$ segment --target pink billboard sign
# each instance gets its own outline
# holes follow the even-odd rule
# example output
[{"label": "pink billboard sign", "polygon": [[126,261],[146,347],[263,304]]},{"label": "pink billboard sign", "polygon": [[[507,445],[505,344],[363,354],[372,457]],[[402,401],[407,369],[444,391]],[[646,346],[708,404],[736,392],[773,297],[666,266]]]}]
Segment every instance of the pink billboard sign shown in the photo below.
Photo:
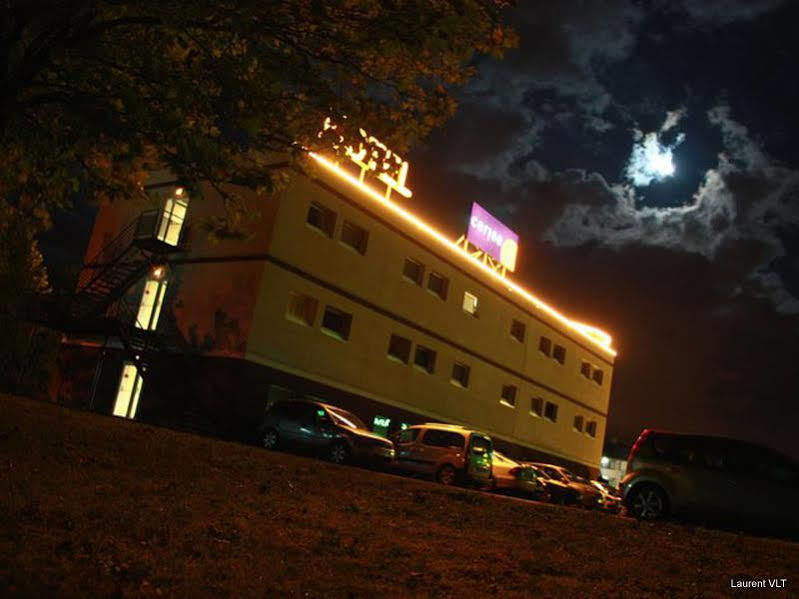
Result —
[{"label": "pink billboard sign", "polygon": [[518,235],[511,230],[476,203],[473,202],[467,235],[468,241],[485,252],[493,259],[498,262],[508,270],[513,271],[515,270],[519,239]]}]

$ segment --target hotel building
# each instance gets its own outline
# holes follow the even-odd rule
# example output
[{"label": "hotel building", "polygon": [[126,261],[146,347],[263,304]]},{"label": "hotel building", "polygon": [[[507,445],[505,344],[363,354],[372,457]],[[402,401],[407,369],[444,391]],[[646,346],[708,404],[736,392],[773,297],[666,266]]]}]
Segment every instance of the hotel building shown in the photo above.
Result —
[{"label": "hotel building", "polygon": [[147,185],[161,203],[145,213],[128,201],[103,205],[97,214],[78,291],[66,308],[43,307],[41,321],[60,319],[65,335],[51,392],[56,401],[138,420],[187,427],[228,438],[252,441],[266,404],[283,397],[315,397],[351,410],[382,435],[414,422],[439,421],[468,425],[490,433],[497,447],[511,456],[563,464],[586,474],[598,474],[606,424],[615,354],[605,333],[573,321],[535,297],[467,244],[454,242],[403,208],[397,185],[385,185],[346,156],[337,163],[312,153],[309,173],[296,175],[287,188],[266,201],[245,190],[237,190],[261,214],[251,239],[214,243],[199,229],[202,222],[222,210],[210,187],[193,196],[165,173],[155,174]]}]

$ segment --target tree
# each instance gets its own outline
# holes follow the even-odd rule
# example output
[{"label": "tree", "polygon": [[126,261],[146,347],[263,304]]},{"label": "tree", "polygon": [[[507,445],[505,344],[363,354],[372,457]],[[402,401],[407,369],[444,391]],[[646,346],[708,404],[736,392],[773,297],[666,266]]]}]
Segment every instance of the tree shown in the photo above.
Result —
[{"label": "tree", "polygon": [[206,180],[221,192],[228,216],[216,223],[215,235],[239,235],[244,208],[222,185],[234,182],[267,193],[285,180],[292,166],[301,165],[306,149],[313,149],[324,117],[343,114],[401,151],[443,122],[456,108],[450,90],[469,79],[476,54],[500,55],[516,41],[501,19],[507,2],[498,0],[186,0],[177,3],[160,0],[7,0],[0,13],[0,196],[28,221],[45,227],[51,210],[66,207],[72,194],[83,193],[95,198],[133,198],[144,194],[141,185],[147,171],[167,167],[188,184]]}]

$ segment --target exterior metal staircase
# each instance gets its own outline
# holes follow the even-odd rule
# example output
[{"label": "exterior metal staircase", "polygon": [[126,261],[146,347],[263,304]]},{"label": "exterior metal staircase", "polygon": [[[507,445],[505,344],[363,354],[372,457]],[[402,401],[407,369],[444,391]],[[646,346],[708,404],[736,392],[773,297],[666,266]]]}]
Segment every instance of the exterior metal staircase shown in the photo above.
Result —
[{"label": "exterior metal staircase", "polygon": [[76,293],[67,295],[51,294],[33,296],[29,305],[28,319],[36,323],[69,333],[86,334],[109,334],[108,309],[154,266],[165,264],[173,257],[187,252],[190,228],[185,222],[177,244],[170,244],[159,238],[162,214],[158,209],[143,212],[132,221],[109,243],[83,265],[79,278]]}]

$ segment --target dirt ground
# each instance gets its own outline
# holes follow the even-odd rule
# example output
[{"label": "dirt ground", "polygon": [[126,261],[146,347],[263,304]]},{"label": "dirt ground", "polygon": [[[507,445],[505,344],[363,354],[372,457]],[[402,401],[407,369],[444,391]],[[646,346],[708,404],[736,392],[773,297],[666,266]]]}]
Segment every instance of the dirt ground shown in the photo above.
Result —
[{"label": "dirt ground", "polygon": [[[0,597],[58,596],[75,597],[590,597],[707,597],[762,594],[787,596],[799,594],[799,544],[673,524],[650,524],[604,514],[505,498],[408,479],[180,433],[24,399],[0,396]],[[732,589],[730,580],[787,578],[786,589]]]}]

